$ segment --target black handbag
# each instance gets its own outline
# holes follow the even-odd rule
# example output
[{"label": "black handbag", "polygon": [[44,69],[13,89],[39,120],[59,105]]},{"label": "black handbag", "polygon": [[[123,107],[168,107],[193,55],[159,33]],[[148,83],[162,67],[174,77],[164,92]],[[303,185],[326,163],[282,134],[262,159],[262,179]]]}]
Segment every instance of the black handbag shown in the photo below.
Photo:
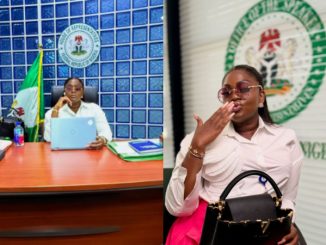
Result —
[{"label": "black handbag", "polygon": [[[282,239],[282,237],[290,232],[292,222],[293,210],[289,209],[281,209],[281,202],[282,194],[277,185],[271,177],[262,171],[255,170],[251,170],[242,173],[233,179],[221,194],[220,199],[217,203],[208,204],[200,244],[203,245],[237,245],[241,244],[248,245],[268,245],[275,244]],[[271,184],[277,196],[272,198],[268,193],[263,194],[227,199],[226,198],[229,193],[238,182],[244,178],[252,175],[258,175],[264,177]]]}]

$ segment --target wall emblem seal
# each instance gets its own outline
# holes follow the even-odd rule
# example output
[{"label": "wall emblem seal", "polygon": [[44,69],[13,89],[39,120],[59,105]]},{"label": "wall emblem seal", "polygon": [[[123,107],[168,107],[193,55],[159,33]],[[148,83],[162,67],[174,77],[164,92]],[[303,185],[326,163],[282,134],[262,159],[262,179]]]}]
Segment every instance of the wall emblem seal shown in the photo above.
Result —
[{"label": "wall emblem seal", "polygon": [[277,123],[282,123],[290,119],[295,117],[306,108],[313,99],[324,79],[326,57],[323,55],[326,51],[326,37],[323,23],[317,13],[309,4],[302,0],[264,0],[259,2],[247,11],[237,24],[229,40],[226,53],[225,68],[226,71],[236,64],[248,64],[258,69],[264,77],[264,85],[268,103],[272,118]]},{"label": "wall emblem seal", "polygon": [[66,28],[62,33],[59,39],[58,51],[61,59],[69,66],[77,68],[83,68],[88,66],[94,62],[97,58],[99,54],[101,45],[100,44],[100,39],[98,34],[91,26],[84,24],[80,23],[78,24],[74,24]]}]

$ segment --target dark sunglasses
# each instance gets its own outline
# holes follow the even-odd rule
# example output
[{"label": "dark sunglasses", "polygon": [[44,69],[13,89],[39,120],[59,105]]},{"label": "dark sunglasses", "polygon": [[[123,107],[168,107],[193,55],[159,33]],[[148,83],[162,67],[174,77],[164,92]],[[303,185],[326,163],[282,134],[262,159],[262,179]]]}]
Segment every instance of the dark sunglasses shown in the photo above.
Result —
[{"label": "dark sunglasses", "polygon": [[70,85],[66,86],[66,88],[65,89],[70,92],[72,92],[74,89],[76,92],[80,92],[82,89],[82,87],[76,86],[77,87],[73,86],[68,86]]},{"label": "dark sunglasses", "polygon": [[236,94],[242,97],[249,93],[252,88],[258,88],[262,89],[262,86],[260,85],[253,85],[249,86],[249,83],[246,81],[240,81],[236,83],[236,88],[233,88],[226,86],[222,88],[218,91],[218,97],[219,101],[223,103],[229,100],[233,92],[234,90]]}]

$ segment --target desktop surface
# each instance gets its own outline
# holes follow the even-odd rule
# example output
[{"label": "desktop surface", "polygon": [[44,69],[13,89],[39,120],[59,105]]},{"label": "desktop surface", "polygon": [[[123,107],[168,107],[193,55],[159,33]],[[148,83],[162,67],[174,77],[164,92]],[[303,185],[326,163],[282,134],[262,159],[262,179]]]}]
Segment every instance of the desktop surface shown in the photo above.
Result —
[{"label": "desktop surface", "polygon": [[116,245],[135,244],[161,244],[163,239],[162,235],[163,225],[163,178],[163,161],[126,162],[118,158],[106,148],[98,150],[51,151],[50,143],[27,143],[21,147],[11,146],[0,164],[0,209],[2,214],[0,218],[0,244],[13,245],[84,245],[93,244],[100,245],[112,244]]},{"label": "desktop surface", "polygon": [[8,149],[4,158],[0,163],[0,195],[9,192],[21,192],[25,193],[30,192],[73,191],[102,190],[108,190],[118,188],[128,188],[162,186],[163,182],[163,161],[127,162],[120,159],[105,147],[100,150],[83,150],[51,151],[50,143],[26,143],[21,147],[17,147],[13,145]]}]

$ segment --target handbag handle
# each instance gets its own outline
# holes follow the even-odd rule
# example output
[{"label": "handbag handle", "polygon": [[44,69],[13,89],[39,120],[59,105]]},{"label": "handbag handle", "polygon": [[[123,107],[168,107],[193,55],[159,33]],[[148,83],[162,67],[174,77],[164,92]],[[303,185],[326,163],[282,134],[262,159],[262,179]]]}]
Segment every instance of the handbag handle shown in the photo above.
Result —
[{"label": "handbag handle", "polygon": [[258,175],[263,177],[267,179],[270,183],[274,189],[276,194],[279,199],[282,197],[282,194],[280,190],[274,180],[267,174],[259,170],[250,170],[242,173],[235,177],[227,186],[222,193],[220,197],[220,201],[225,201],[225,200],[227,196],[235,185],[241,180],[246,177],[253,175]]}]

